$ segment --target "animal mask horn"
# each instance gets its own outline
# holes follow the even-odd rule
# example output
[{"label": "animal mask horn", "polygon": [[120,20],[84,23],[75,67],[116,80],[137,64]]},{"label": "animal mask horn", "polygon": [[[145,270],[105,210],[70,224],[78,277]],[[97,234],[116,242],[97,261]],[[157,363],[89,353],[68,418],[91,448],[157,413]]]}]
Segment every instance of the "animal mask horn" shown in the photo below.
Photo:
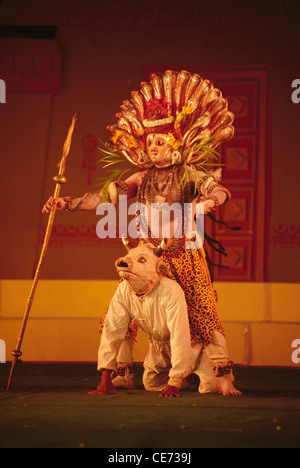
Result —
[{"label": "animal mask horn", "polygon": [[164,239],[159,246],[154,250],[154,252],[157,257],[161,257],[164,252],[167,248],[167,245]]},{"label": "animal mask horn", "polygon": [[162,254],[170,248],[176,243],[176,239],[172,238],[173,239],[164,239],[161,243],[154,251],[154,252],[158,257],[162,256]]},{"label": "animal mask horn", "polygon": [[130,243],[127,238],[123,237],[122,236],[122,240],[123,244],[125,247],[128,253],[131,249],[133,249],[133,247]]}]

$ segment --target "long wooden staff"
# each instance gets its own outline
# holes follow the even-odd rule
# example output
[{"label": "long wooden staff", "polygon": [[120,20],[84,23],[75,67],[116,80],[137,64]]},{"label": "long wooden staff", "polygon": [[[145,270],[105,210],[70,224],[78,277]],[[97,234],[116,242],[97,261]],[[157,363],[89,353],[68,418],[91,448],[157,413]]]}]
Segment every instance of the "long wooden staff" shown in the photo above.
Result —
[{"label": "long wooden staff", "polygon": [[[34,297],[40,276],[47,251],[56,211],[56,206],[55,204],[49,215],[46,231],[40,256],[33,281],[30,293],[28,299],[16,347],[12,352],[13,359],[10,372],[7,388],[7,392],[10,386],[14,369],[19,357],[22,355],[21,348],[22,343],[26,327]],[[54,176],[53,179],[56,183],[54,194],[54,199],[58,198],[60,193],[61,185],[67,181],[64,175],[66,160],[69,153],[74,128],[77,118],[76,113],[73,117],[63,148],[62,158],[58,164],[59,170],[58,175]]]}]

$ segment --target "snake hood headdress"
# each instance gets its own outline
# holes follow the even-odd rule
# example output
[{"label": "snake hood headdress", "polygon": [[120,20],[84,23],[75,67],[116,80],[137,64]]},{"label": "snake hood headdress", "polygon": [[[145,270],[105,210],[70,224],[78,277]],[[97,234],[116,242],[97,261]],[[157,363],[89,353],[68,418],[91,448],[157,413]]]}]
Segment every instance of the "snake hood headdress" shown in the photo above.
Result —
[{"label": "snake hood headdress", "polygon": [[215,88],[209,80],[201,78],[198,74],[191,74],[185,70],[178,72],[167,70],[163,75],[153,74],[149,82],[142,82],[140,90],[131,92],[131,100],[124,101],[117,116],[117,124],[107,127],[112,136],[106,144],[106,148],[113,154],[123,156],[132,164],[141,168],[146,169],[153,166],[146,150],[146,138],[149,133],[167,133],[170,138],[170,142],[177,154],[176,165],[185,163],[191,165],[197,164],[211,156],[218,145],[232,138],[234,133],[232,123],[234,119],[233,113],[228,110],[228,103],[219,89]]}]

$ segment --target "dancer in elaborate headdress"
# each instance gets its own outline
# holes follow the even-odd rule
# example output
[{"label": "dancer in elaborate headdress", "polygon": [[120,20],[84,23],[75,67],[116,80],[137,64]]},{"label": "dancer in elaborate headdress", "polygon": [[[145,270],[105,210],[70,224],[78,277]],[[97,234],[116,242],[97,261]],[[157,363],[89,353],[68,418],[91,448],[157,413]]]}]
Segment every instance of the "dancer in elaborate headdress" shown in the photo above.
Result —
[{"label": "dancer in elaborate headdress", "polygon": [[[108,200],[116,206],[120,195],[126,195],[149,207],[156,203],[179,204],[184,214],[184,204],[204,203],[204,213],[210,213],[230,198],[230,192],[220,184],[221,176],[221,169],[207,171],[216,164],[217,154],[215,148],[232,137],[234,133],[233,122],[234,116],[228,109],[228,103],[219,89],[215,88],[212,83],[196,74],[192,75],[186,71],[176,72],[168,70],[163,75],[153,74],[149,83],[142,82],[140,91],[132,91],[131,101],[124,101],[117,116],[117,123],[107,128],[112,136],[103,149],[106,155],[102,160],[110,165],[126,160],[139,170],[124,181],[120,175],[122,171],[116,171],[117,179],[109,178],[101,192],[96,194],[87,194],[80,198],[67,197],[56,200],[50,199],[44,207],[44,212],[49,211],[55,202],[58,209],[67,209],[71,211],[96,209],[99,203]],[[223,386],[217,376],[232,375],[232,364],[229,360],[222,324],[217,310],[216,296],[208,269],[204,249],[187,249],[185,234],[179,238],[174,231],[175,240],[171,248],[165,252],[162,258],[169,269],[168,276],[178,282],[184,291],[187,304],[192,342],[195,346],[202,347],[202,372],[198,373],[200,380],[199,392],[217,392],[235,395],[240,393],[234,387],[232,381]],[[134,387],[132,348],[137,328],[132,327],[121,348],[116,372],[119,376],[114,384],[130,388]],[[143,232],[142,242],[149,242],[157,246],[161,244],[162,238],[153,236],[150,229],[147,237]],[[212,361],[211,347],[215,347],[215,356]],[[205,350],[210,346],[209,358]],[[148,216],[148,226],[152,225]]]}]

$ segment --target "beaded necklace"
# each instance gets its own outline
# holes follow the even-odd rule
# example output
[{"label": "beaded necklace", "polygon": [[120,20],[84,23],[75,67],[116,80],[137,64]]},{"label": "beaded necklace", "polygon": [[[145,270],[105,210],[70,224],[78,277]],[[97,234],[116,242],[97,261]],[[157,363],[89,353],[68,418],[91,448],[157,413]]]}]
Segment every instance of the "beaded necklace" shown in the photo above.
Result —
[{"label": "beaded necklace", "polygon": [[[156,167],[149,169],[145,174],[138,191],[137,196],[137,202],[147,206],[155,203],[154,195],[162,196],[169,205],[177,202],[180,206],[180,210],[182,217],[182,225],[178,227],[181,229],[184,224],[184,203],[188,201],[188,183],[184,188],[180,185],[180,181],[183,175],[184,170],[183,166],[171,166],[171,168],[165,181],[159,185],[159,175],[162,170]],[[140,216],[140,221],[147,230],[148,234],[148,241],[157,246],[160,244],[161,240],[151,237],[151,231],[147,223],[148,221],[139,210],[136,214]],[[178,238],[174,245],[168,249],[168,255],[174,256],[183,246],[185,242],[185,237]],[[140,231],[140,223],[136,228]],[[176,190],[176,196],[172,195]]]}]

